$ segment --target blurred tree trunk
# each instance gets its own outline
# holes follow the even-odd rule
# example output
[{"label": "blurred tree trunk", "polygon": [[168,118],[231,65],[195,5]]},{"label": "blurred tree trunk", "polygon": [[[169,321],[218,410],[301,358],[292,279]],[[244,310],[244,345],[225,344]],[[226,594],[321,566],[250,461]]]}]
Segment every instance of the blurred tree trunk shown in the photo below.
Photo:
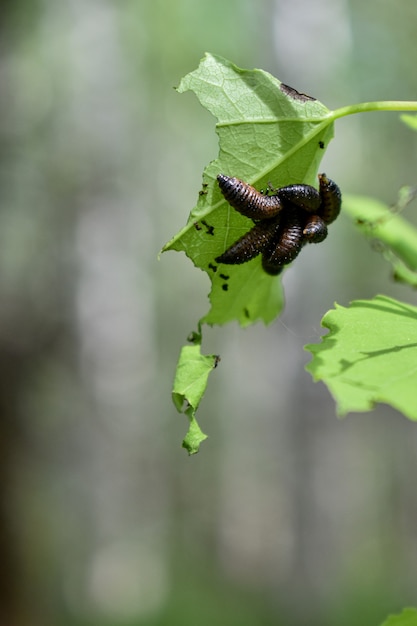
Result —
[{"label": "blurred tree trunk", "polygon": [[15,452],[16,438],[14,431],[14,425],[16,417],[13,406],[14,402],[11,395],[9,384],[15,382],[15,367],[8,355],[1,351],[0,356],[0,486],[1,494],[0,509],[0,624],[14,626],[20,623],[18,618],[20,601],[19,600],[19,591],[16,542],[12,526],[12,519],[10,513],[10,496]]},{"label": "blurred tree trunk", "polygon": [[[18,520],[19,480],[18,474],[21,462],[30,455],[22,408],[22,402],[42,359],[50,349],[50,339],[57,337],[56,328],[51,328],[50,320],[45,320],[25,292],[30,284],[30,280],[22,284],[17,275],[15,284],[10,288],[10,279],[0,266],[0,491],[0,626],[34,626],[39,623],[34,608],[28,600],[28,591],[31,584],[28,580],[26,559],[21,535],[25,520]],[[0,217],[8,214],[13,203],[10,199],[13,192],[14,157],[15,151],[13,129],[10,133],[10,123],[14,118],[15,95],[12,84],[15,79],[9,67],[8,62],[39,16],[39,3],[23,0],[0,0],[0,69],[0,136]]]}]

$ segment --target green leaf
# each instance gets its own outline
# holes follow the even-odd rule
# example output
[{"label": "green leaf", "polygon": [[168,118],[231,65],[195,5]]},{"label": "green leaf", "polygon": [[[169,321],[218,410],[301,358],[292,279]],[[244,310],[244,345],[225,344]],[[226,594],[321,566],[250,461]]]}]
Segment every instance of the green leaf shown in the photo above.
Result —
[{"label": "green leaf", "polygon": [[207,384],[208,377],[212,370],[217,366],[219,359],[218,355],[202,355],[200,348],[201,335],[195,334],[193,338],[195,342],[194,345],[187,345],[182,348],[177,366],[172,395],[174,403],[178,411],[187,415],[190,421],[189,429],[182,445],[186,448],[190,455],[198,452],[200,444],[208,437],[201,430],[195,418],[195,413],[204,394]]},{"label": "green leaf", "polygon": [[313,354],[313,360],[307,365],[307,369],[316,381],[321,380],[325,383],[336,400],[338,413],[344,415],[349,412],[371,410],[377,402],[386,403],[394,407],[410,419],[417,420],[417,404],[416,400],[417,378],[417,308],[384,296],[378,296],[370,300],[353,301],[348,308],[337,305],[323,317],[322,325],[330,331],[322,340],[321,344],[310,344],[305,348]]},{"label": "green leaf", "polygon": [[[191,212],[186,226],[162,249],[184,251],[197,267],[208,273],[212,283],[210,297],[211,309],[201,322],[212,324],[223,324],[236,319],[243,327],[259,319],[268,323],[276,318],[283,306],[283,300],[279,277],[272,277],[263,272],[259,258],[238,266],[218,266],[213,260],[249,229],[254,224],[228,205],[219,190],[216,178],[219,173],[238,177],[261,189],[271,184],[276,187],[298,182],[316,184],[316,177],[320,161],[333,134],[333,124],[327,108],[316,100],[292,90],[264,71],[240,69],[225,59],[207,54],[197,69],[183,78],[178,88],[179,92],[193,91],[203,106],[217,118],[216,130],[219,137],[219,156],[206,167],[203,174],[203,184],[196,206]],[[303,253],[308,254],[308,247]]]},{"label": "green leaf", "polygon": [[398,201],[394,207],[390,207],[375,199],[367,197],[344,195],[343,202],[343,210],[353,218],[358,229],[367,237],[380,242],[379,250],[383,253],[385,259],[389,261],[393,267],[394,279],[407,283],[414,287],[417,286],[417,229],[407,220],[398,214],[414,199],[416,192],[415,188],[405,187],[400,190]]},{"label": "green leaf", "polygon": [[417,131],[417,115],[413,114],[403,114],[399,117],[404,123],[412,129]]},{"label": "green leaf", "polygon": [[390,615],[387,619],[381,626],[417,626],[417,609],[413,608],[404,608],[401,614],[395,615]]}]

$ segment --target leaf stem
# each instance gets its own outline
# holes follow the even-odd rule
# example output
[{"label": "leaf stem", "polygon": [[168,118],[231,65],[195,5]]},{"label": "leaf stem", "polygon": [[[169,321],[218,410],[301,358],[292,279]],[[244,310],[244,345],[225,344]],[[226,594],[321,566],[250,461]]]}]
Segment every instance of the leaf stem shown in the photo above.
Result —
[{"label": "leaf stem", "polygon": [[377,101],[373,102],[368,102],[351,105],[331,111],[329,116],[334,120],[345,116],[358,113],[380,111],[413,111],[417,112],[417,101]]}]

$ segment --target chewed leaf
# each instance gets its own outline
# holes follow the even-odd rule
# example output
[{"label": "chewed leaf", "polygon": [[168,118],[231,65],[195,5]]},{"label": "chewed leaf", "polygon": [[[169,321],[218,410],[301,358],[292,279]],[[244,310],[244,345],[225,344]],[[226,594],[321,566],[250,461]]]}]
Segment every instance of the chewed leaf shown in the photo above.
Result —
[{"label": "chewed leaf", "polygon": [[194,264],[209,275],[212,285],[210,296],[211,308],[199,323],[200,330],[194,345],[183,348],[178,365],[173,394],[173,400],[178,410],[187,414],[190,420],[190,428],[183,444],[191,454],[197,452],[201,442],[206,437],[201,431],[195,419],[195,413],[206,387],[208,375],[216,363],[216,357],[200,355],[201,324],[223,324],[235,320],[244,327],[258,320],[268,323],[274,320],[283,307],[283,296],[279,278],[267,274],[262,268],[260,256],[255,257],[241,265],[232,265],[216,261],[228,248],[253,227],[253,221],[231,208],[222,195],[217,180],[218,174],[239,178],[254,186],[257,190],[281,187],[295,183],[303,183],[317,186],[317,175],[319,164],[333,135],[333,118],[327,108],[315,99],[285,85],[264,71],[240,69],[225,59],[207,54],[196,70],[184,77],[178,89],[180,93],[190,90],[194,92],[201,104],[217,118],[216,131],[219,137],[219,156],[204,169],[202,185],[196,205],[191,212],[186,225],[162,250],[184,251]]},{"label": "chewed leaf", "polygon": [[297,92],[262,70],[242,70],[223,58],[207,54],[196,70],[183,78],[178,89],[180,93],[190,90],[194,92],[203,106],[217,118],[216,130],[219,137],[219,156],[206,167],[203,176],[203,186],[185,227],[163,249],[184,251],[196,266],[207,272],[212,282],[211,309],[201,321],[210,324],[222,324],[236,319],[243,327],[260,319],[267,323],[271,322],[282,309],[283,301],[279,278],[266,275],[263,271],[259,257],[239,266],[218,264],[213,260],[219,256],[233,243],[253,226],[253,222],[230,207],[223,198],[216,180],[219,173],[240,178],[260,189],[266,189],[270,182],[275,188],[300,182],[317,185],[316,177],[320,161],[333,134],[333,124],[327,108],[315,99]]},{"label": "chewed leaf", "polygon": [[390,207],[375,199],[367,197],[344,195],[343,204],[344,212],[350,215],[355,221],[356,226],[364,235],[373,240],[377,240],[383,244],[380,249],[384,256],[392,265],[395,279],[413,286],[417,286],[417,229],[407,220],[397,213],[402,210],[414,199],[417,191],[413,188],[407,187],[400,190],[396,207]]},{"label": "chewed leaf", "polygon": [[396,615],[391,615],[386,619],[381,626],[417,626],[417,608],[405,608],[400,614]]},{"label": "chewed leaf", "polygon": [[215,355],[202,355],[199,342],[192,345],[187,345],[182,348],[177,366],[176,374],[172,393],[173,401],[178,411],[186,414],[190,421],[189,430],[183,442],[183,446],[188,450],[189,454],[194,454],[198,452],[200,443],[208,437],[201,430],[195,418],[195,413],[204,394],[207,385],[208,377],[211,372],[217,365],[219,357]]},{"label": "chewed leaf", "polygon": [[370,411],[376,403],[386,403],[400,411],[407,417],[417,421],[417,308],[384,296],[378,296],[373,299],[353,301],[348,308],[337,305],[323,317],[322,325],[330,331],[322,340],[321,344],[310,344],[305,348],[313,354],[313,360],[308,364],[307,369],[316,381],[320,380],[325,383],[336,400],[339,414],[343,415],[353,411]]}]

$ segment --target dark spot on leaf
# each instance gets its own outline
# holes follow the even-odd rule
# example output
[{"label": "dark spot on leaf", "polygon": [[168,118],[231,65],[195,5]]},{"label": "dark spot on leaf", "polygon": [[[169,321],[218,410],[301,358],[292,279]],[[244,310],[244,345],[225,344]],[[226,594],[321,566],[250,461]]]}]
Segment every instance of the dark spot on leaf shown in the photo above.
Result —
[{"label": "dark spot on leaf", "polygon": [[200,225],[196,222],[193,224],[195,228],[197,231],[201,231],[202,230]]},{"label": "dark spot on leaf", "polygon": [[313,97],[303,93],[298,92],[297,90],[281,82],[280,86],[280,90],[287,95],[295,100],[302,101],[313,101],[317,99]]},{"label": "dark spot on leaf", "polygon": [[218,275],[224,280],[229,280],[230,276],[228,275],[222,274]]},{"label": "dark spot on leaf", "polygon": [[371,245],[372,249],[376,252],[381,253],[385,252],[386,248],[385,244],[382,241],[375,239],[371,241]]},{"label": "dark spot on leaf", "polygon": [[214,364],[213,363],[213,368],[217,368],[217,367],[221,360],[221,357],[219,355],[215,355]]},{"label": "dark spot on leaf", "polygon": [[325,145],[323,141],[319,141],[319,143],[318,144],[320,149],[324,149],[325,147]]},{"label": "dark spot on leaf", "polygon": [[225,291],[229,290],[228,289],[228,285],[229,284],[225,283],[222,285],[222,289]]},{"label": "dark spot on leaf", "polygon": [[199,192],[199,196],[202,196],[207,195],[208,191],[207,193],[207,190],[200,190]]},{"label": "dark spot on leaf", "polygon": [[213,226],[208,224],[205,220],[202,220],[201,223],[207,228],[206,233],[210,235],[214,235],[214,228]]},{"label": "dark spot on leaf", "polygon": [[243,311],[244,314],[246,318],[250,318],[250,314],[248,309],[245,307]]},{"label": "dark spot on leaf", "polygon": [[208,268],[212,270],[214,273],[217,272],[217,266],[213,265],[215,264],[209,263]]}]

